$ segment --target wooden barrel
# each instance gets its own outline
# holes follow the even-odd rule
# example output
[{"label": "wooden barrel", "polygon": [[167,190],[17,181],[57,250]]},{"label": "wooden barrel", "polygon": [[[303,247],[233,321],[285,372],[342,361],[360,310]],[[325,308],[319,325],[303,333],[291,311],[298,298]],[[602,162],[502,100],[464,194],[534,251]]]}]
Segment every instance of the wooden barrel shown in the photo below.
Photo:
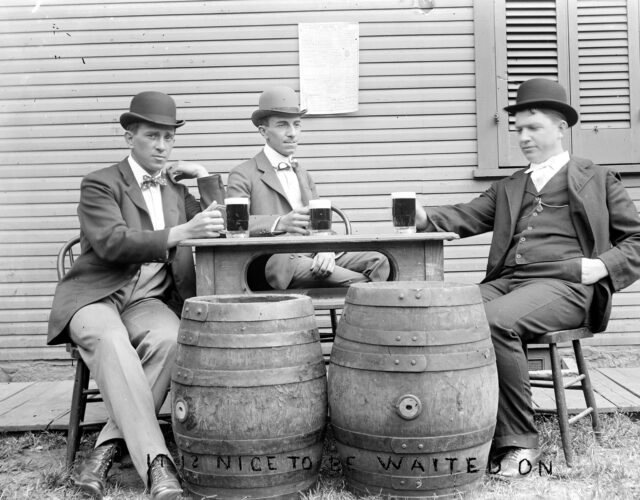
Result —
[{"label": "wooden barrel", "polygon": [[191,298],[185,303],[179,333],[177,357],[171,382],[173,431],[179,452],[179,466],[187,492],[194,498],[252,499],[261,498],[298,498],[298,493],[315,485],[321,461],[324,430],[327,412],[326,375],[311,299],[301,295],[222,295]]},{"label": "wooden barrel", "polygon": [[377,494],[400,498],[452,497],[475,488],[485,472],[489,450],[494,430],[498,403],[498,385],[494,351],[478,286],[435,282],[384,282],[352,285],[349,289],[331,355],[328,386],[331,421],[348,489],[356,494]]}]

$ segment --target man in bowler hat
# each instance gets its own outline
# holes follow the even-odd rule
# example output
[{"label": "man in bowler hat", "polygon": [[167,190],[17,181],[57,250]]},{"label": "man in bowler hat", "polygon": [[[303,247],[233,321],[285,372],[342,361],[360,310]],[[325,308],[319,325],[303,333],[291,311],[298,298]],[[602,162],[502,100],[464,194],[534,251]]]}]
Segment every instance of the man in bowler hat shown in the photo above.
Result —
[{"label": "man in bowler hat", "polygon": [[174,99],[160,92],[143,92],[132,98],[129,111],[122,114],[120,120],[131,155],[114,165],[91,173],[82,179],[78,210],[81,240],[81,254],[56,288],[48,329],[48,344],[74,342],[96,381],[110,418],[99,434],[94,450],[77,466],[71,477],[75,485],[96,498],[102,498],[109,469],[124,440],[137,471],[155,500],[178,499],[182,493],[177,472],[161,432],[156,416],[167,394],[176,349],[181,303],[195,294],[195,276],[191,248],[176,246],[181,239],[217,236],[224,227],[220,212],[215,209],[211,195],[214,187],[204,167],[190,166],[185,174],[196,177],[201,196],[201,205],[182,184],[174,183],[171,175],[165,175],[165,166],[174,144],[176,129],[185,123],[177,119]]},{"label": "man in bowler hat", "polygon": [[[523,477],[522,470],[536,470],[540,455],[537,430],[534,423],[527,361],[521,341],[552,331],[575,328],[588,324],[594,332],[603,332],[609,319],[612,293],[632,284],[640,275],[640,217],[617,172],[569,154],[562,145],[563,136],[578,120],[578,112],[568,104],[564,88],[554,81],[537,78],[524,82],[518,90],[516,103],[503,109],[515,116],[515,125],[521,150],[530,163],[527,168],[494,183],[480,196],[467,203],[436,208],[417,206],[417,226],[422,231],[456,231],[463,237],[494,231],[485,275],[480,287],[496,353],[499,382],[499,405],[493,445],[493,475],[507,479]],[[519,467],[523,460],[528,461],[532,467]]]},{"label": "man in bowler hat", "polygon": [[[230,197],[248,197],[250,212],[249,232],[253,236],[271,236],[285,234],[307,235],[309,222],[308,200],[319,198],[310,174],[293,158],[301,133],[301,117],[307,112],[300,107],[298,97],[294,90],[285,86],[276,86],[263,92],[259,99],[259,108],[253,112],[251,119],[265,141],[265,146],[257,155],[232,169],[229,175],[227,192]],[[385,281],[389,274],[389,264],[387,258],[376,252],[348,252],[336,256],[332,251],[313,254],[274,254],[268,260],[264,271],[266,280],[271,287],[277,289],[348,286],[352,283],[370,281]]]}]

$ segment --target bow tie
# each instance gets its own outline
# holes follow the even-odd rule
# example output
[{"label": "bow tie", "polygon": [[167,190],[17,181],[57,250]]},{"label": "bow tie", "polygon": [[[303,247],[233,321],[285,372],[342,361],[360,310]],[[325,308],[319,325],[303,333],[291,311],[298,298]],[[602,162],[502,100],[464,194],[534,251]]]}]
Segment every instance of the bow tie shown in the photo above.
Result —
[{"label": "bow tie", "polygon": [[141,189],[148,189],[153,186],[166,186],[167,184],[166,179],[160,173],[160,175],[153,177],[149,175],[144,175],[143,180],[141,184]]},{"label": "bow tie", "polygon": [[279,170],[292,170],[292,166],[285,162],[281,162],[277,165],[276,169]]}]

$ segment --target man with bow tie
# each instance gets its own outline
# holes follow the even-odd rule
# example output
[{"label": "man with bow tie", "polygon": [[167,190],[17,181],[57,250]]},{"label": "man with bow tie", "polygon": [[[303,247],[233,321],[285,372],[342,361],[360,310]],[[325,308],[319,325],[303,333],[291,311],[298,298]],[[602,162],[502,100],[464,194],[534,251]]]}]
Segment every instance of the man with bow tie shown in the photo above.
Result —
[{"label": "man with bow tie", "polygon": [[132,98],[130,110],[119,117],[131,154],[119,163],[88,174],[82,179],[78,212],[81,233],[81,254],[57,286],[49,320],[48,344],[74,342],[97,384],[110,416],[92,451],[76,468],[71,477],[75,485],[96,498],[102,498],[109,469],[124,441],[139,475],[147,485],[153,500],[179,499],[182,493],[177,473],[156,418],[168,390],[176,349],[182,301],[195,295],[195,275],[191,248],[176,246],[182,239],[213,237],[223,228],[223,220],[212,199],[216,186],[203,167],[191,165],[185,173],[196,177],[201,197],[200,205],[186,187],[165,176],[164,171],[174,143],[176,129],[185,123],[176,119],[175,103],[171,97],[159,92],[143,92]]},{"label": "man with bow tie", "polygon": [[[250,213],[249,231],[251,236],[271,236],[285,234],[307,235],[309,222],[308,200],[318,198],[316,188],[308,172],[293,159],[301,133],[301,118],[307,111],[300,108],[298,98],[294,90],[284,86],[277,86],[263,92],[259,99],[259,109],[254,111],[251,118],[266,143],[262,151],[251,159],[233,168],[229,174],[227,191],[230,197],[248,197]],[[348,252],[336,256],[332,251],[312,254],[274,254],[267,260],[264,272],[266,280],[271,287],[277,289],[346,286],[358,282],[387,280],[390,270],[387,258],[376,252]]]},{"label": "man with bow tie", "polygon": [[540,458],[538,433],[534,423],[527,361],[521,341],[550,331],[576,328],[588,323],[594,332],[602,332],[606,327],[611,308],[611,294],[633,283],[640,275],[640,218],[616,171],[568,154],[562,144],[563,135],[578,121],[578,112],[568,104],[564,87],[548,79],[536,78],[524,82],[518,90],[516,103],[503,109],[515,115],[515,125],[521,150],[530,163],[529,167],[494,183],[479,197],[467,203],[437,208],[417,206],[417,227],[427,231],[456,231],[463,237],[493,231],[486,273],[480,287],[496,353],[500,392],[497,422],[494,437],[494,475],[509,479],[523,477],[519,464],[526,459],[535,471]]}]

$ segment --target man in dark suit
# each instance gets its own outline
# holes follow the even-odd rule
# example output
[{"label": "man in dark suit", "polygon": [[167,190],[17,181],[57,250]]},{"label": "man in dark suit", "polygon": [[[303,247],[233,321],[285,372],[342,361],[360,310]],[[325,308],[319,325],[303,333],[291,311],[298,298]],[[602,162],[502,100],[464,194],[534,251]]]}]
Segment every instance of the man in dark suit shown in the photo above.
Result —
[{"label": "man in dark suit", "polygon": [[99,435],[94,450],[74,471],[72,478],[76,485],[95,497],[102,498],[108,471],[124,439],[136,470],[148,486],[152,499],[163,500],[179,498],[182,492],[176,471],[155,416],[167,394],[175,355],[181,303],[195,294],[195,276],[191,248],[176,246],[180,239],[214,237],[224,228],[221,214],[213,206],[211,179],[204,168],[192,165],[177,173],[197,178],[205,211],[186,188],[165,175],[165,166],[173,146],[176,129],[185,123],[176,119],[175,103],[170,96],[157,92],[142,92],[132,99],[130,109],[119,118],[132,154],[117,164],[88,174],[82,181],[78,213],[81,231],[81,254],[57,287],[49,320],[48,345],[73,341],[96,381],[109,415],[109,420]]},{"label": "man in dark suit", "polygon": [[[259,99],[259,108],[252,115],[252,121],[266,141],[265,147],[259,154],[232,169],[228,179],[228,197],[249,197],[250,216],[249,229],[251,236],[268,236],[286,234],[308,235],[309,214],[308,201],[319,197],[310,175],[293,158],[301,132],[301,116],[307,112],[300,108],[297,94],[290,87],[278,86],[263,92]],[[273,254],[266,263],[265,276],[270,286],[276,289],[344,286],[357,282],[370,281],[385,281],[389,274],[389,264],[387,258],[376,252],[355,252],[343,253],[337,256],[332,252],[323,252],[312,255],[300,254]]]},{"label": "man in dark suit", "polygon": [[[500,390],[498,414],[494,438],[494,474],[501,478],[519,478],[522,470],[535,470],[540,458],[537,430],[534,423],[527,363],[521,341],[550,331],[575,328],[588,322],[594,332],[602,332],[606,327],[611,308],[611,294],[633,283],[640,275],[640,218],[617,173],[611,169],[568,154],[562,146],[563,134],[578,121],[578,114],[567,102],[565,90],[558,83],[544,79],[532,79],[522,84],[518,91],[516,104],[504,108],[514,115],[521,150],[530,163],[529,167],[492,184],[483,194],[468,203],[436,208],[417,206],[417,226],[423,231],[456,231],[463,237],[493,231],[486,276],[480,286],[496,353]],[[519,467],[522,460],[528,460],[533,467]]]}]

